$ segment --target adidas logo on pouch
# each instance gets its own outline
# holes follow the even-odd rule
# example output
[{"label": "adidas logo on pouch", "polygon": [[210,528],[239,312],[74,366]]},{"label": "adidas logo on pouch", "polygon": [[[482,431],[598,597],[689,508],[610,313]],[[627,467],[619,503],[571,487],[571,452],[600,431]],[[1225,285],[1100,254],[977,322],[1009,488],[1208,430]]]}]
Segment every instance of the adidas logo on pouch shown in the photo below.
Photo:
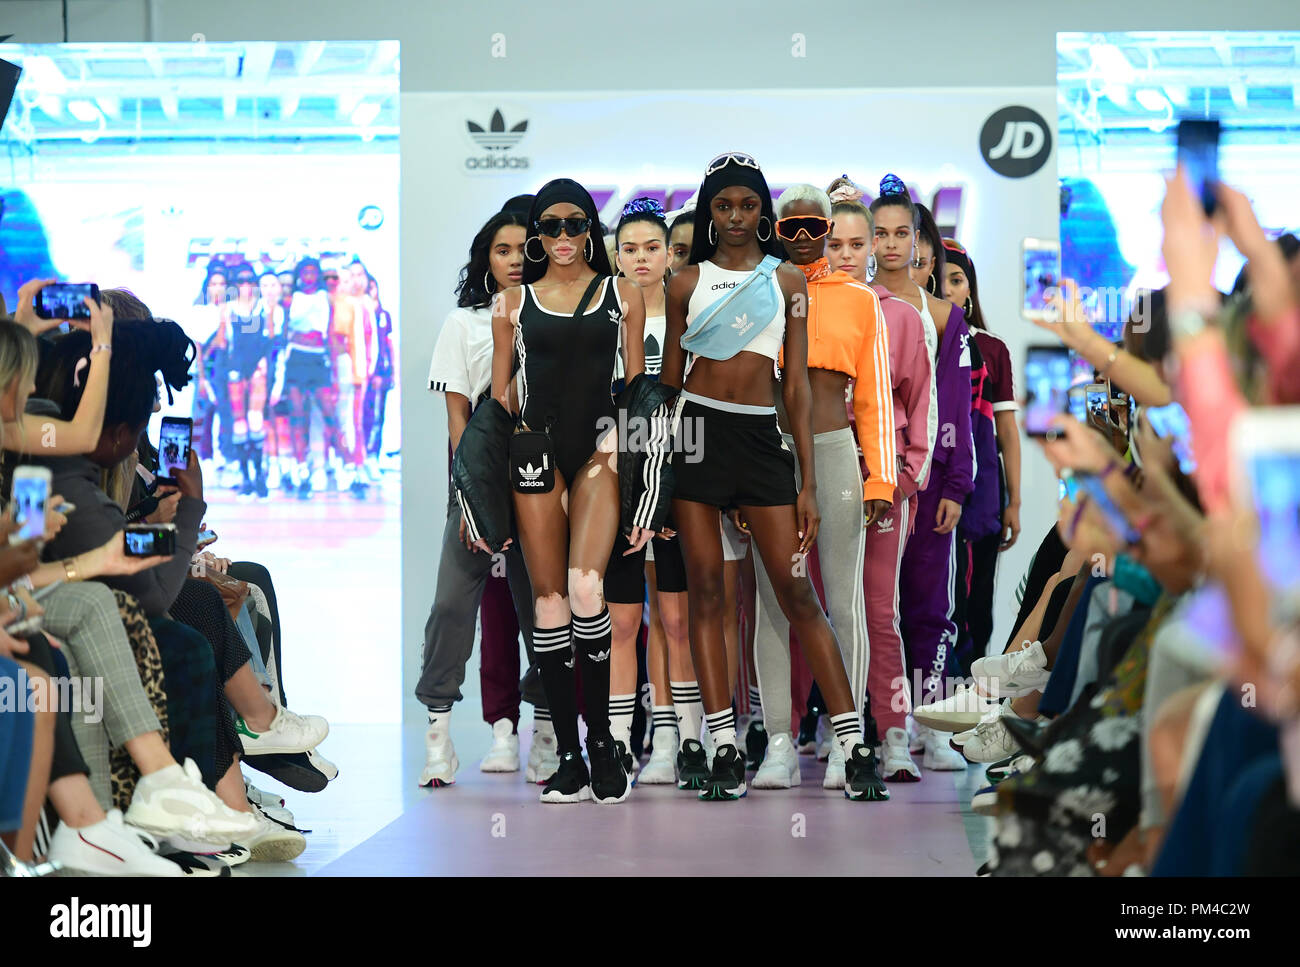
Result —
[{"label": "adidas logo on pouch", "polygon": [[545,467],[545,463],[542,468],[535,468],[530,463],[523,467],[518,469],[521,477],[520,486],[525,487],[541,487],[546,485],[539,479]]},{"label": "adidas logo on pouch", "polygon": [[753,323],[748,320],[746,313],[739,316],[735,317],[735,321],[732,325],[740,334],[744,334],[748,329],[752,328]]}]

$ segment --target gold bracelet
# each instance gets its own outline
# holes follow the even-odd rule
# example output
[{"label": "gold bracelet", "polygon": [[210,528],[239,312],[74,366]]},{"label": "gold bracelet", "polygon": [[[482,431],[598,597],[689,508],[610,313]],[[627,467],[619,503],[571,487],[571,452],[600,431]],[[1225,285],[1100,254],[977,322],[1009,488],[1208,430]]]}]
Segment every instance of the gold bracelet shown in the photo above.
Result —
[{"label": "gold bracelet", "polygon": [[65,559],[61,562],[65,575],[65,579],[69,582],[75,582],[78,577],[78,572],[75,563],[76,557]]}]

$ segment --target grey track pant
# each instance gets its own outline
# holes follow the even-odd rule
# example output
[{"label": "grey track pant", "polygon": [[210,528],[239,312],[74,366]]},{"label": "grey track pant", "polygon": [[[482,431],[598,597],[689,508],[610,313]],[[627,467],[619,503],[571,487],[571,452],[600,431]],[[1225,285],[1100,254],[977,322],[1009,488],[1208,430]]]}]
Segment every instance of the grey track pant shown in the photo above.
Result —
[{"label": "grey track pant", "polygon": [[[814,435],[814,456],[819,510],[822,516],[816,546],[829,617],[838,641],[856,707],[860,712],[866,691],[869,651],[863,582],[864,552],[863,481],[852,430],[847,428]],[[766,729],[771,734],[791,731],[791,690],[790,625],[780,608],[760,556],[754,555],[757,583],[755,661]],[[787,446],[794,450],[793,437],[783,433]],[[796,479],[801,487],[800,472],[796,461]]]},{"label": "grey track pant", "polygon": [[[498,556],[466,549],[459,537],[461,510],[454,503],[449,510],[444,532],[434,602],[425,628],[423,666],[415,696],[426,706],[447,704],[461,700],[466,667],[474,646],[479,609],[486,582],[494,567],[504,564],[530,665],[535,664],[532,650],[533,604],[531,587],[518,540]],[[547,707],[539,675],[525,675],[522,689],[524,702]]]}]

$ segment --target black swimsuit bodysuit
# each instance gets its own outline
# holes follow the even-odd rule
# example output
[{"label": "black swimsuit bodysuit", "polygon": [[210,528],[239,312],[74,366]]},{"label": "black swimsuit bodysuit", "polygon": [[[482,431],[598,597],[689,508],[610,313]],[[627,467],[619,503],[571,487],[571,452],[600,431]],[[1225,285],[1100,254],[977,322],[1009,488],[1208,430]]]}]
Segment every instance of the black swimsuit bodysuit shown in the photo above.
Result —
[{"label": "black swimsuit bodysuit", "polygon": [[611,391],[614,359],[618,350],[622,313],[615,284],[607,277],[588,311],[576,321],[571,313],[556,313],[542,307],[529,286],[525,286],[515,334],[515,351],[519,364],[521,411],[528,429],[549,431],[558,469],[570,485],[580,469],[596,450],[599,433],[603,429],[602,418],[615,419],[615,408]]}]

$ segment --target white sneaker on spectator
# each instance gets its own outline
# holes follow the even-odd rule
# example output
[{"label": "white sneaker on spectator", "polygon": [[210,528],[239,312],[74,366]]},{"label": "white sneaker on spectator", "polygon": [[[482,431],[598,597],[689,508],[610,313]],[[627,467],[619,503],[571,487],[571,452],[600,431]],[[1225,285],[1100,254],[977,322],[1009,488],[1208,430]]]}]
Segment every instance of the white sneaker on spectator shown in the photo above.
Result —
[{"label": "white sneaker on spectator", "polygon": [[490,773],[518,772],[520,767],[519,750],[519,739],[510,720],[505,718],[495,721],[492,726],[493,738],[492,745],[480,764],[480,771]]},{"label": "white sneaker on spectator", "polygon": [[653,738],[652,753],[647,763],[641,770],[638,777],[638,784],[675,784],[677,780],[676,767],[676,755],[679,744],[677,730],[662,727],[655,730]]},{"label": "white sneaker on spectator", "polygon": [[962,756],[951,749],[949,745],[950,733],[939,731],[923,726],[918,726],[918,733],[924,744],[924,753],[921,766],[926,770],[943,771],[955,771],[964,770],[967,766],[967,762]]},{"label": "white sneaker on spectator", "polygon": [[236,729],[245,755],[286,754],[309,751],[322,742],[329,732],[328,722],[322,717],[314,715],[301,715],[284,708],[278,708],[275,717],[266,731],[259,733],[253,731],[242,717],[236,720]]},{"label": "white sneaker on spectator", "polygon": [[972,811],[978,815],[991,816],[996,814],[997,792],[996,785],[987,785],[978,790],[973,796],[971,805]]},{"label": "white sneaker on spectator", "polygon": [[966,758],[976,763],[993,763],[1016,753],[1020,748],[1003,725],[1003,716],[1017,717],[1008,705],[1003,707],[1002,714],[979,724],[975,730],[975,734],[963,747],[963,753]]},{"label": "white sneaker on spectator", "polygon": [[749,786],[758,789],[787,789],[801,784],[801,776],[799,766],[799,757],[793,742],[788,734],[784,731],[770,736],[767,749],[762,762]]},{"label": "white sneaker on spectator", "polygon": [[919,781],[921,777],[920,770],[910,755],[908,736],[906,730],[900,727],[891,727],[886,732],[881,758],[882,763],[881,772],[882,778],[887,782],[904,782]]},{"label": "white sneaker on spectator", "polygon": [[908,740],[908,749],[911,754],[915,755],[924,752],[924,743],[918,733],[918,728],[915,720],[910,713],[906,720],[906,725]]},{"label": "white sneaker on spectator", "polygon": [[1046,685],[1051,673],[1047,668],[1047,658],[1040,642],[1034,641],[1026,648],[1002,654],[979,658],[972,664],[972,675],[978,682],[983,693],[991,696],[1016,698],[1040,690]]},{"label": "white sneaker on spectator", "polygon": [[943,732],[959,732],[973,729],[989,709],[997,706],[997,699],[982,695],[975,688],[962,685],[954,694],[943,700],[916,707],[912,713],[919,726]]},{"label": "white sneaker on spectator", "polygon": [[251,860],[255,862],[286,862],[294,859],[304,851],[306,844],[305,836],[295,830],[287,829],[271,819],[255,805],[252,812],[257,823],[257,831],[251,836],[245,837],[241,844],[249,850]]},{"label": "white sneaker on spectator", "polygon": [[446,724],[438,726],[430,726],[426,733],[426,762],[419,781],[421,787],[438,788],[455,783],[455,774],[459,767],[459,762]]},{"label": "white sneaker on spectator", "polygon": [[311,764],[321,772],[325,777],[327,781],[332,781],[338,776],[338,769],[336,765],[319,753],[318,749],[312,749],[307,752],[307,757]]},{"label": "white sneaker on spectator", "polygon": [[158,842],[149,834],[127,825],[120,811],[113,809],[98,823],[77,830],[61,822],[51,840],[48,858],[66,869],[101,875],[173,877],[184,875],[178,867],[157,854]]},{"label": "white sneaker on spectator", "polygon": [[273,794],[258,789],[245,780],[246,791],[249,804],[260,809],[275,821],[287,827],[296,828],[293,813],[286,808],[284,799]]},{"label": "white sneaker on spectator", "polygon": [[200,771],[192,760],[187,759],[184,765],[173,765],[140,778],[124,820],[132,825],[159,837],[180,836],[188,848],[201,850],[205,847],[221,849],[254,831],[256,825],[247,814],[231,809],[203,784]]},{"label": "white sneaker on spectator", "polygon": [[845,784],[845,757],[842,745],[832,732],[830,746],[828,750],[827,767],[822,784],[824,789],[843,789]]},{"label": "white sneaker on spectator", "polygon": [[545,784],[559,768],[559,761],[553,724],[549,721],[535,722],[525,776],[528,783]]}]

